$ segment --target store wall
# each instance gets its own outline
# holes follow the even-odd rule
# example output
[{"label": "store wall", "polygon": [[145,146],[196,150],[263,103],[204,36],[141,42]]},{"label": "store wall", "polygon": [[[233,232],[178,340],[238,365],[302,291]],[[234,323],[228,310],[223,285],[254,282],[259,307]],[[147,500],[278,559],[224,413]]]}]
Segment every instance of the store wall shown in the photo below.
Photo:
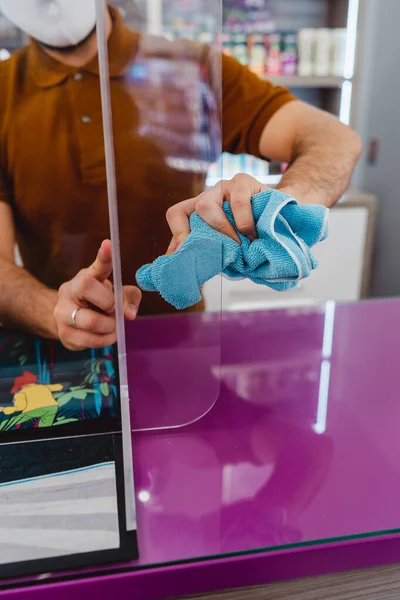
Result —
[{"label": "store wall", "polygon": [[[364,191],[375,194],[378,199],[378,217],[372,287],[372,296],[391,296],[400,294],[400,267],[399,263],[400,251],[400,189],[399,185],[400,115],[399,107],[400,103],[400,39],[399,34],[400,12],[400,0],[361,0],[364,4],[363,43],[359,60],[360,76],[358,88],[358,96],[354,112],[354,124],[364,140],[365,146],[364,156],[356,173],[354,183]],[[371,164],[368,158],[370,147],[374,140],[377,141],[375,157]]]}]

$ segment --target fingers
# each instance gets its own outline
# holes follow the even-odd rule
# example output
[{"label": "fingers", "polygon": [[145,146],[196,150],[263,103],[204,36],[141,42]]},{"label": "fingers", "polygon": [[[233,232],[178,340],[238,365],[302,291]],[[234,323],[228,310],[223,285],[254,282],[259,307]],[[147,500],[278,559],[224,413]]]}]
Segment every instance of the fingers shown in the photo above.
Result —
[{"label": "fingers", "polygon": [[240,240],[234,228],[229,222],[222,209],[223,202],[225,193],[224,189],[226,182],[222,182],[196,197],[182,202],[170,208],[167,213],[167,220],[170,227],[173,238],[166,254],[169,255],[176,251],[184,243],[190,232],[190,228],[189,219],[191,214],[196,211],[199,216],[214,229],[230,237],[240,244]]},{"label": "fingers", "polygon": [[[115,317],[104,315],[88,308],[81,308],[77,313],[75,318],[76,326],[74,329],[103,336],[113,334],[116,328]],[[74,305],[71,304],[66,310],[63,315],[63,319],[66,326],[72,326],[72,314],[74,310]]]},{"label": "fingers", "polygon": [[[76,329],[72,323],[72,315],[75,309],[73,304],[59,304],[56,307],[54,314],[57,324],[59,337],[66,348],[75,351],[83,350],[87,348],[100,348],[112,345],[117,342],[116,325],[115,317],[102,314],[88,308],[80,308],[75,317]],[[124,290],[124,309],[126,318],[132,320],[136,317],[141,297],[141,293],[139,289],[132,286]]]},{"label": "fingers", "polygon": [[115,305],[113,290],[109,282],[101,282],[95,278],[90,273],[90,269],[81,272],[68,284],[67,294],[77,305],[85,305],[89,303],[95,306],[103,312],[110,314],[114,311]]},{"label": "fingers", "polygon": [[254,178],[246,174],[239,174],[229,181],[224,180],[198,196],[180,203],[170,208],[167,213],[167,220],[171,230],[173,238],[167,251],[167,255],[172,254],[183,244],[190,232],[189,217],[195,211],[208,224],[221,233],[230,237],[240,244],[240,239],[235,229],[226,217],[222,207],[225,200],[230,201],[237,230],[252,241],[257,238],[257,234],[252,212],[251,199],[253,195],[262,191],[265,187]]},{"label": "fingers", "polygon": [[173,237],[168,247],[166,252],[166,256],[170,256],[171,255],[178,250],[180,246],[178,243]]},{"label": "fingers", "polygon": [[240,244],[240,238],[232,225],[228,220],[221,206],[215,202],[205,197],[196,203],[196,212],[207,224],[217,231],[231,238]]},{"label": "fingers", "polygon": [[[76,303],[72,299],[68,289],[73,282],[61,287],[59,293],[59,300],[54,311],[59,337],[66,348],[77,351],[89,348],[100,348],[115,344],[117,340],[116,327],[116,322],[114,314],[103,314],[88,307],[80,307],[75,317],[76,328],[72,322],[72,316],[77,307]],[[124,298],[124,310],[125,318],[132,321],[136,318],[142,295],[141,291],[136,286],[125,286],[123,290]]]},{"label": "fingers", "polygon": [[[74,278],[60,287],[58,294],[58,301],[54,311],[54,316],[60,341],[70,350],[81,350],[85,348],[95,348],[106,347],[117,342],[115,312],[115,301],[112,283],[107,278],[111,273],[112,268],[111,259],[111,243],[107,240],[102,244],[95,261],[88,269],[84,269]],[[141,293],[139,289],[133,286],[128,286],[123,289],[124,297],[124,312],[127,319],[133,320],[137,314],[141,299]],[[75,322],[76,328],[72,320],[72,316],[76,308]]]},{"label": "fingers", "polygon": [[76,314],[75,320],[76,328],[72,324],[72,315],[77,306],[72,301],[61,298],[55,308],[54,315],[56,321],[59,337],[64,346],[68,349],[76,351],[88,348],[100,348],[115,344],[117,342],[115,317],[102,314],[88,308],[80,308]]},{"label": "fingers", "polygon": [[124,302],[124,315],[127,320],[134,320],[137,315],[142,296],[140,289],[134,286],[125,286],[123,290]]},{"label": "fingers", "polygon": [[242,177],[238,176],[232,180],[232,186],[230,192],[230,202],[236,226],[239,231],[251,241],[255,241],[257,234],[251,204],[251,196],[261,190],[261,184],[259,189],[251,185],[246,176]]},{"label": "fingers", "polygon": [[196,197],[179,203],[169,208],[166,214],[166,218],[173,237],[175,239],[176,245],[182,245],[190,233],[190,228],[189,219],[192,213],[195,211],[196,203],[199,197]]},{"label": "fingers", "polygon": [[110,240],[105,240],[102,244],[99,250],[96,258],[93,264],[88,269],[90,275],[91,275],[96,279],[101,282],[107,280],[111,274],[112,270],[112,253],[111,244]]}]

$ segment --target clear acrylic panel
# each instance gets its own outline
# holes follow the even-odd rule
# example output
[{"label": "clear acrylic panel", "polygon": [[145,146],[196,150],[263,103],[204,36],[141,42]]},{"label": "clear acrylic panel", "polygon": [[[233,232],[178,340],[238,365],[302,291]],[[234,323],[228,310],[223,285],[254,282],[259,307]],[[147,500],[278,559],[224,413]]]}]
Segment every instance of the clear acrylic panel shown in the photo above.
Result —
[{"label": "clear acrylic panel", "polygon": [[157,261],[162,265],[153,291],[144,291],[136,322],[123,322],[122,286],[135,284],[136,271],[168,253],[172,235],[166,216],[168,209],[200,194],[205,190],[207,174],[221,154],[220,94],[222,77],[220,59],[221,3],[199,0],[184,4],[179,0],[154,0],[147,2],[121,1],[110,7],[101,0],[97,0],[100,63],[110,215],[114,258],[114,283],[118,298],[119,336],[118,345],[122,394],[129,398],[132,430],[156,429],[183,426],[198,420],[212,408],[219,394],[219,381],[215,374],[220,364],[220,310],[209,315],[198,291],[198,298],[185,303],[186,310],[175,300],[190,279],[197,276],[196,255],[189,266],[184,254],[176,260],[179,249],[173,248],[175,256]]},{"label": "clear acrylic panel", "polygon": [[[99,305],[84,284],[103,240],[109,237],[109,225],[100,84],[98,72],[95,1],[87,0],[84,18],[75,23],[79,17],[78,6],[72,3],[62,12],[63,1],[48,3],[1,0],[0,6],[0,92],[0,200],[1,246],[2,274],[2,310],[0,328],[0,442],[15,442],[108,433],[121,431],[119,379],[116,347],[103,328],[96,337],[90,337],[100,321],[91,324],[86,317],[106,318],[108,326],[113,323],[113,313],[106,314],[102,307],[104,289],[112,288],[106,277],[93,276],[90,285],[98,284]],[[62,296],[62,315],[55,319],[52,312]],[[48,29],[41,26],[39,15]],[[3,257],[10,247],[10,257]],[[83,42],[75,43],[83,35]]]},{"label": "clear acrylic panel", "polygon": [[[200,302],[199,310],[183,314],[169,309],[155,292],[143,299],[137,320],[124,324],[121,284],[135,286],[135,270],[166,252],[170,237],[166,217],[167,208],[203,191],[208,170],[220,155],[220,82],[219,48],[220,5],[197,1],[186,19],[198,14],[198,30],[188,32],[175,22],[179,3],[148,4],[143,21],[130,19],[129,3],[112,8],[94,0],[0,0],[0,30],[4,47],[0,49],[0,222],[2,237],[12,250],[7,257],[7,278],[1,282],[7,295],[0,336],[0,507],[7,525],[0,527],[0,578],[136,557],[137,552],[135,496],[133,478],[132,430],[177,428],[200,419],[212,408],[219,394],[221,312],[207,313]],[[111,291],[114,284],[118,338],[116,345],[106,331],[97,332],[115,317],[104,307],[105,289]],[[92,346],[94,330],[102,337]],[[32,530],[31,543],[26,543],[27,530]],[[165,15],[161,29],[154,23]],[[102,247],[101,261],[92,267]],[[177,29],[172,41],[171,24]],[[15,244],[15,266],[11,255]]]},{"label": "clear acrylic panel", "polygon": [[117,352],[111,327],[115,328],[111,303],[107,312],[104,303],[112,293],[110,259],[104,256],[100,265],[93,266],[99,247],[110,235],[101,95],[96,28],[95,0],[43,2],[0,1],[0,209],[1,247],[0,410],[0,511],[4,518],[0,531],[0,578],[6,576],[125,558],[137,556],[135,507],[130,424],[126,429],[124,414],[126,400],[120,393]]}]

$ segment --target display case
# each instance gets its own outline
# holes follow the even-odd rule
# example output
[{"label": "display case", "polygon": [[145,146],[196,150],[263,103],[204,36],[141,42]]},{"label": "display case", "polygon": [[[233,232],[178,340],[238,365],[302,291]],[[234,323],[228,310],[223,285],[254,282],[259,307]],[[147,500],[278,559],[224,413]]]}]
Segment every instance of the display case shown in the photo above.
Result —
[{"label": "display case", "polygon": [[[337,305],[331,302],[320,309],[246,314],[238,312],[224,317],[222,347],[224,359],[221,370],[213,371],[222,384],[218,402],[205,418],[185,428],[138,433],[133,435],[138,528],[139,560],[121,562],[75,571],[46,570],[33,578],[1,580],[0,598],[26,600],[95,596],[101,599],[115,595],[146,600],[161,600],[220,590],[399,562],[399,521],[396,498],[397,481],[397,366],[398,336],[393,324],[398,319],[400,308],[398,300]],[[129,372],[136,370],[135,350],[143,332],[149,337],[161,327],[158,319],[150,319],[136,322],[127,328]],[[19,519],[18,504],[7,507],[15,526]],[[14,492],[3,485],[0,492],[1,497]],[[219,326],[216,321],[208,320],[208,330]],[[178,318],[175,335],[182,325]],[[170,344],[170,330],[164,329]],[[25,524],[26,536],[31,527]]]}]

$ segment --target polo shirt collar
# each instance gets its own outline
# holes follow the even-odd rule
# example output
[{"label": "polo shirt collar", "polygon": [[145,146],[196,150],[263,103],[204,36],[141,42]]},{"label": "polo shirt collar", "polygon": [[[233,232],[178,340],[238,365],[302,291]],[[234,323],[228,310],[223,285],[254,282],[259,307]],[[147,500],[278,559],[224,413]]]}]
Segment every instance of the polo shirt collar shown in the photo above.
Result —
[{"label": "polo shirt collar", "polygon": [[[120,77],[126,72],[137,54],[140,36],[125,26],[121,15],[115,7],[109,6],[113,22],[113,27],[108,40],[109,72],[111,77]],[[60,84],[77,71],[77,68],[66,65],[56,60],[47,54],[41,46],[36,40],[32,40],[28,50],[28,69],[38,86],[42,88],[50,88]],[[79,71],[85,71],[99,76],[99,69],[98,58],[96,57],[86,65],[79,69]]]}]

